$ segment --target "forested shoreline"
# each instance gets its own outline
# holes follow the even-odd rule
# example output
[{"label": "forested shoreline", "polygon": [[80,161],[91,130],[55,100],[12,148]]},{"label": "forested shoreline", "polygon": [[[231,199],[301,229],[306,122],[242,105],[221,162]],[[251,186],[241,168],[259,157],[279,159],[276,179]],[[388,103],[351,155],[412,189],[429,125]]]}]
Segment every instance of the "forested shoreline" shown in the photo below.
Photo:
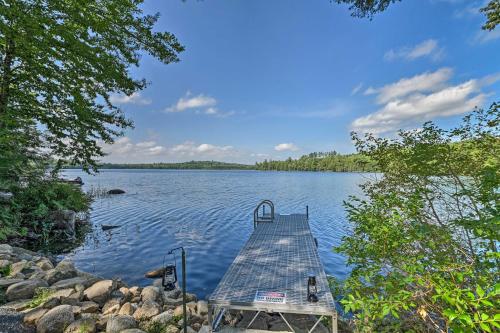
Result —
[{"label": "forested shoreline", "polygon": [[[186,169],[197,170],[250,170],[273,171],[303,171],[348,172],[371,172],[376,171],[375,165],[368,157],[358,154],[340,154],[335,151],[330,152],[315,152],[302,156],[296,159],[289,158],[285,160],[265,160],[262,162],[257,162],[253,165],[247,164],[222,162],[216,161],[194,161],[174,163],[103,163],[98,166],[99,169],[177,169],[182,170]],[[82,166],[66,166],[65,169],[80,169]]]}]

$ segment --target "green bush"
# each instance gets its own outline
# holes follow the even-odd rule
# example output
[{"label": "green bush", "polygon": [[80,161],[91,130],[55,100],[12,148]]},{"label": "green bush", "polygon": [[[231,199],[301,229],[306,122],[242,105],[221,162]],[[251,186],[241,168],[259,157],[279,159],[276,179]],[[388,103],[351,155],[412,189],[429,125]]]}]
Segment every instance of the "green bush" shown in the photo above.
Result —
[{"label": "green bush", "polygon": [[81,189],[71,184],[62,183],[54,178],[43,179],[33,179],[24,184],[11,187],[11,190],[14,195],[9,204],[0,205],[0,216],[5,223],[0,230],[0,240],[3,240],[10,236],[23,236],[29,231],[44,235],[50,233],[54,226],[51,217],[51,213],[58,210],[72,210],[76,212],[86,211],[90,208],[91,201],[90,197],[81,191]]},{"label": "green bush", "polygon": [[440,129],[432,123],[425,123],[421,130],[400,132],[397,139],[386,139],[368,135],[363,138],[353,135],[358,151],[374,160],[384,176],[363,185],[364,198],[351,198],[346,204],[349,219],[353,230],[336,250],[347,257],[347,263],[354,269],[339,291],[344,296],[341,302],[346,312],[351,313],[356,330],[362,332],[385,331],[414,332],[491,332],[500,330],[500,286],[499,281],[500,255],[497,249],[500,239],[500,105],[495,103],[487,110],[477,110],[465,117],[461,125],[451,130]]}]

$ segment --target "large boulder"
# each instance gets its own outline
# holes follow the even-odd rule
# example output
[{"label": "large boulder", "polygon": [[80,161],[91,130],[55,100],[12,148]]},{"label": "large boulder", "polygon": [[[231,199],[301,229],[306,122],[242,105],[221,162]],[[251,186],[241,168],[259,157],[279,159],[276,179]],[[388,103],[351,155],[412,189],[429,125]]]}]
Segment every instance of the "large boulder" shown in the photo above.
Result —
[{"label": "large boulder", "polygon": [[35,308],[25,313],[23,318],[24,322],[25,323],[29,325],[35,325],[38,321],[45,313],[49,311],[48,309],[40,308]]},{"label": "large boulder", "polygon": [[9,255],[13,254],[13,249],[10,245],[6,244],[0,244],[0,253],[3,254],[9,254]]},{"label": "large boulder", "polygon": [[171,311],[166,311],[155,316],[150,320],[153,322],[157,322],[164,325],[170,322],[173,318],[173,311],[169,310]]},{"label": "large boulder", "polygon": [[157,302],[158,300],[160,295],[159,288],[152,286],[148,286],[144,288],[141,293],[141,298],[143,302],[150,301]]},{"label": "large boulder", "polygon": [[204,316],[208,314],[208,303],[205,301],[200,300],[197,304],[197,314],[200,316]]},{"label": "large boulder", "polygon": [[72,308],[70,305],[60,305],[50,310],[40,318],[37,324],[37,333],[59,333],[64,332],[64,329],[70,325],[74,320],[74,316]]},{"label": "large boulder", "polygon": [[63,260],[54,268],[46,271],[45,280],[51,285],[61,280],[72,278],[77,276],[77,271],[74,266],[73,263],[67,260]]},{"label": "large boulder", "polygon": [[29,280],[25,280],[11,285],[7,288],[6,295],[8,300],[11,301],[26,299],[32,298],[37,288],[44,287],[49,287],[46,281],[39,279],[31,279]]},{"label": "large boulder", "polygon": [[73,278],[62,280],[61,280],[51,285],[52,290],[53,289],[60,289],[73,288],[78,285],[82,285],[86,288],[87,288],[99,280],[96,277],[78,276]]},{"label": "large boulder", "polygon": [[106,333],[119,333],[124,330],[133,328],[137,328],[137,322],[132,316],[124,315],[117,315],[111,317],[107,320],[106,329]]},{"label": "large boulder", "polygon": [[82,318],[70,324],[64,331],[64,333],[95,333],[96,331],[96,323],[95,319],[91,318]]},{"label": "large boulder", "polygon": [[133,315],[135,319],[140,320],[149,319],[157,315],[161,312],[161,308],[158,303],[148,300],[143,303],[141,307],[136,310]]},{"label": "large boulder", "polygon": [[97,303],[102,306],[107,300],[110,296],[112,291],[116,289],[116,282],[112,280],[103,280],[93,284],[90,288],[85,289],[84,293],[85,297],[89,300]]},{"label": "large boulder", "polygon": [[0,289],[7,288],[11,285],[24,281],[23,279],[13,279],[7,278],[9,279],[0,278]]}]

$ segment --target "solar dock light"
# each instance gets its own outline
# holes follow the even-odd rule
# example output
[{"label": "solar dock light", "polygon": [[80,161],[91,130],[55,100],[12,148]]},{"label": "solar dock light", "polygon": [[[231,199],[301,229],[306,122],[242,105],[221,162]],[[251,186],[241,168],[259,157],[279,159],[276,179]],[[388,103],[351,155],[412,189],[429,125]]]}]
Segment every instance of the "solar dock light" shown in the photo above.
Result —
[{"label": "solar dock light", "polygon": [[[187,333],[187,321],[186,298],[186,254],[184,249],[182,246],[170,250],[166,255],[174,255],[174,251],[181,251],[182,259],[182,294],[183,298],[182,302],[183,308],[183,327],[184,333]],[[169,265],[165,265],[164,273],[162,279],[162,285],[165,291],[170,291],[175,289],[175,285],[177,281],[177,275],[176,262],[174,258],[174,263]]]}]

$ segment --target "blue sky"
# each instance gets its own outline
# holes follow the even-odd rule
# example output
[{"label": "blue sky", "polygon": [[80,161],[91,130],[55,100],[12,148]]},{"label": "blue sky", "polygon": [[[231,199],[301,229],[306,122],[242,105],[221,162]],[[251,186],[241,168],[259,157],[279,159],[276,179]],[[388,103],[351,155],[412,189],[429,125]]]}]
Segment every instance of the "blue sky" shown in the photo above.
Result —
[{"label": "blue sky", "polygon": [[336,150],[347,154],[354,151],[349,135],[349,131],[371,132],[390,137],[399,128],[418,128],[425,120],[434,120],[444,126],[451,126],[466,112],[477,106],[486,106],[499,97],[500,79],[500,29],[487,33],[480,29],[485,19],[478,11],[485,0],[404,0],[391,6],[372,20],[351,17],[346,6],[334,4],[327,0],[223,0],[185,1],[169,0],[165,1],[146,1],[144,8],[147,13],[162,13],[156,29],[174,33],[186,48],[179,63],[165,65],[147,56],[143,57],[140,67],[132,69],[134,76],[146,78],[150,83],[147,89],[132,96],[112,96],[114,100],[135,123],[135,129],[129,131],[112,146],[103,146],[109,155],[103,159],[110,162],[163,162],[198,160],[214,160],[251,163],[265,159],[280,159],[299,156],[310,152]]}]

